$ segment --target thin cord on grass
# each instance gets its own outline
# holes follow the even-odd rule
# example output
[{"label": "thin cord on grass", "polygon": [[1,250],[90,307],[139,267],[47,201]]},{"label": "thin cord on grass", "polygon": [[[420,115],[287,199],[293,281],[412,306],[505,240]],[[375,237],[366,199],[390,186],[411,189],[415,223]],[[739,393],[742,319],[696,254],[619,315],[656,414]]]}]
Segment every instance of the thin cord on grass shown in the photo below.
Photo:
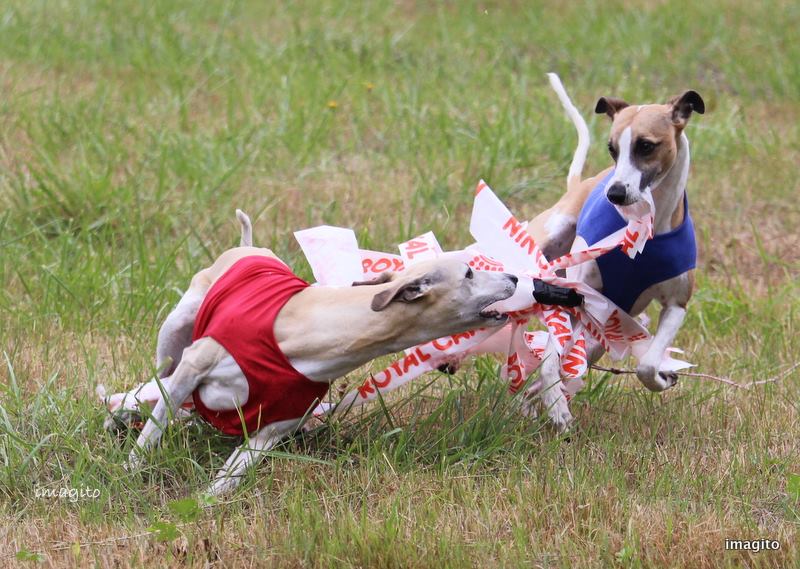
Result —
[{"label": "thin cord on grass", "polygon": [[[800,366],[800,362],[797,362],[787,369],[775,376],[764,380],[757,380],[742,384],[731,379],[704,373],[692,372],[677,372],[678,376],[694,377],[701,379],[708,379],[720,382],[741,389],[749,389],[755,386],[776,382],[784,378]],[[619,368],[610,368],[592,364],[591,368],[596,370],[603,371],[616,375],[635,374],[635,370]]]}]

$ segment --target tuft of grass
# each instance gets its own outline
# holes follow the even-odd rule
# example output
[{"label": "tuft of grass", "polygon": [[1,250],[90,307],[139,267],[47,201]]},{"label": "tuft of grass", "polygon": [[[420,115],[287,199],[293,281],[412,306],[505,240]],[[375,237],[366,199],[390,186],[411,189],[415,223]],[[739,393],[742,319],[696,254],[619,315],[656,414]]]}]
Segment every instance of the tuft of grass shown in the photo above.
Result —
[{"label": "tuft of grass", "polygon": [[[704,371],[745,381],[771,376],[796,360],[799,344],[797,149],[800,145],[799,6],[782,0],[693,4],[650,1],[503,3],[251,2],[11,0],[0,6],[0,494],[0,566],[290,566],[788,567],[798,565],[798,375],[746,393],[687,378],[667,394],[648,394],[635,382],[592,373],[588,388],[571,404],[578,425],[567,441],[541,422],[523,419],[497,378],[497,361],[481,357],[451,378],[434,373],[377,404],[325,423],[277,448],[231,498],[209,506],[197,497],[237,442],[191,420],[171,427],[141,472],[127,473],[121,467],[134,438],[103,431],[104,412],[92,393],[97,383],[122,390],[152,375],[156,329],[193,274],[238,240],[235,207],[252,214],[257,244],[270,247],[307,279],[312,276],[290,232],[321,223],[354,227],[363,247],[387,250],[413,235],[432,229],[447,249],[466,246],[473,185],[484,177],[517,214],[531,217],[559,198],[573,150],[574,134],[544,78],[556,70],[589,122],[594,140],[586,172],[606,166],[607,119],[590,114],[597,96],[620,96],[634,103],[661,102],[689,87],[701,92],[709,110],[689,124],[693,161],[689,192],[701,250],[698,289],[676,343]],[[779,539],[781,550],[757,553],[724,551],[724,539]],[[97,498],[42,498],[37,491],[100,490]],[[354,385],[382,361],[344,379]]]}]

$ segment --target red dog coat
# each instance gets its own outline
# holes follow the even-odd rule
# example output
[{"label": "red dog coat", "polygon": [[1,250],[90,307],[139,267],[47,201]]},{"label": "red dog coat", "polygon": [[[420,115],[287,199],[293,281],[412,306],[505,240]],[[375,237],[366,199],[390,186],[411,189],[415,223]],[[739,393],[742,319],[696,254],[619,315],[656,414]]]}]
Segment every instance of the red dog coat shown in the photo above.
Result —
[{"label": "red dog coat", "polygon": [[249,434],[273,422],[303,417],[328,392],[328,383],[311,381],[292,367],[287,358],[280,350],[273,331],[274,323],[280,311],[291,297],[309,285],[290,271],[281,261],[270,257],[250,256],[239,260],[212,286],[202,304],[196,318],[192,341],[209,336],[218,342],[230,353],[246,377],[249,387],[249,396],[242,408],[215,412],[204,405],[196,389],[193,395],[195,407],[202,417],[222,432],[233,435],[243,435],[243,425]]}]

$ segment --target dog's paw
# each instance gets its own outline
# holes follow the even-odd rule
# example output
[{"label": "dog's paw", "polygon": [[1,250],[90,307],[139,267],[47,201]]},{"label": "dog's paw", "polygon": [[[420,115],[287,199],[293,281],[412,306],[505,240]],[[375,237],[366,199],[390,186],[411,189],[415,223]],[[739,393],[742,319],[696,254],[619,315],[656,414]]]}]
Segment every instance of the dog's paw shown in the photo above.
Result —
[{"label": "dog's paw", "polygon": [[145,424],[141,412],[125,409],[119,409],[116,411],[112,412],[105,418],[103,426],[106,431],[117,434],[122,434],[129,430],[141,430]]},{"label": "dog's paw", "polygon": [[677,382],[678,377],[676,372],[666,371],[662,372],[657,370],[657,366],[643,362],[638,365],[636,371],[636,375],[645,387],[654,392],[660,392],[674,386]]},{"label": "dog's paw", "polygon": [[231,493],[238,486],[241,481],[241,476],[218,476],[205,491],[203,494],[206,500],[219,500],[221,497]]},{"label": "dog's paw", "polygon": [[670,388],[674,386],[678,383],[678,375],[676,371],[659,371],[659,377],[667,384],[667,388]]},{"label": "dog's paw", "polygon": [[442,373],[449,375],[453,375],[458,372],[459,366],[459,362],[447,362],[441,364],[437,366],[437,370]]},{"label": "dog's paw", "polygon": [[461,366],[461,364],[465,357],[464,353],[457,355],[450,355],[439,360],[436,368],[439,372],[450,375],[457,373]]},{"label": "dog's paw", "polygon": [[637,377],[641,382],[644,385],[649,389],[656,391],[657,382],[656,377],[657,370],[655,366],[650,364],[640,363],[636,369],[636,373]]},{"label": "dog's paw", "polygon": [[533,420],[537,419],[539,414],[538,411],[538,402],[531,398],[527,397],[527,393],[526,396],[522,398],[519,405],[519,409],[522,416],[527,418]]},{"label": "dog's paw", "polygon": [[131,473],[136,472],[140,470],[144,464],[144,460],[134,449],[129,455],[127,462],[123,463],[123,467],[127,472]]},{"label": "dog's paw", "polygon": [[566,433],[569,431],[574,419],[570,412],[566,401],[562,401],[548,409],[548,416],[552,424],[557,431],[562,434]]}]

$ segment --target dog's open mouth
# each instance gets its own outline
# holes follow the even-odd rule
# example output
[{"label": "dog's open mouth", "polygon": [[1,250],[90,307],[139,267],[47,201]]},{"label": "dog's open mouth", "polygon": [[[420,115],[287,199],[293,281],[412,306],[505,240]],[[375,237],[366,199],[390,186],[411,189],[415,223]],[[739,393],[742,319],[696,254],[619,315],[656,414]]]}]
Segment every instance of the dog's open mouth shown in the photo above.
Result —
[{"label": "dog's open mouth", "polygon": [[503,298],[494,300],[484,305],[479,311],[480,318],[492,325],[504,323],[509,318],[507,313],[497,309],[494,306],[509,298],[513,295],[513,291]]},{"label": "dog's open mouth", "polygon": [[497,321],[504,320],[508,319],[508,314],[504,314],[495,310],[488,310],[484,308],[484,309],[479,312],[480,317],[489,320],[493,320]]},{"label": "dog's open mouth", "polygon": [[508,315],[494,310],[487,310],[485,309],[479,312],[480,317],[487,320],[491,322],[503,322],[508,319]]}]

